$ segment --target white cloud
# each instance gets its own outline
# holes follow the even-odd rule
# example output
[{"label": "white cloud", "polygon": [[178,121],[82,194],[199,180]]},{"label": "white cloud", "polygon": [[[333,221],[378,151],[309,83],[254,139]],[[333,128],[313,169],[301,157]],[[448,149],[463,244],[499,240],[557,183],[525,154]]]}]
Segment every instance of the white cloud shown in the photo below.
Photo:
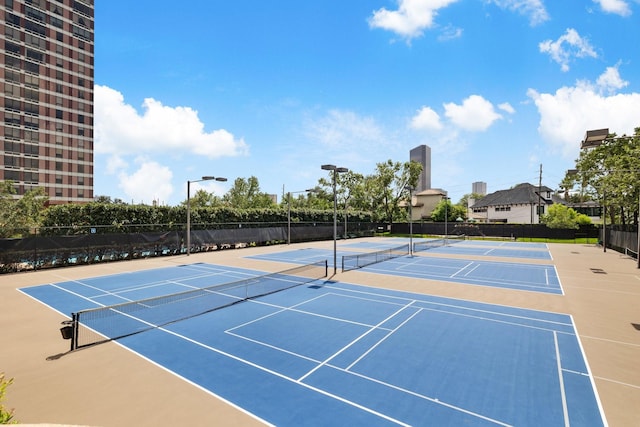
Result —
[{"label": "white cloud", "polygon": [[554,93],[540,93],[533,89],[529,89],[528,96],[534,101],[540,115],[539,132],[545,140],[569,159],[575,159],[578,154],[581,139],[588,129],[608,128],[619,135],[633,133],[634,128],[640,126],[637,112],[640,111],[640,93],[616,94],[604,94],[611,89],[610,83],[612,71],[607,69],[594,84],[587,82],[578,82],[574,87],[562,87]]},{"label": "white cloud", "polygon": [[394,32],[409,41],[414,38],[421,36],[424,30],[430,28],[434,25],[434,20],[438,10],[446,7],[459,0],[398,0],[398,10],[389,10],[382,8],[374,12],[368,21],[371,28],[380,28]]},{"label": "white cloud", "polygon": [[632,14],[631,9],[627,1],[621,0],[594,0],[594,2],[599,4],[602,10],[607,13],[617,14],[623,16],[628,16]]},{"label": "white cloud", "polygon": [[442,124],[440,120],[440,116],[434,110],[429,107],[423,106],[411,120],[410,125],[412,128],[420,130],[438,130],[442,129]]},{"label": "white cloud", "polygon": [[539,48],[540,52],[549,54],[554,61],[561,65],[561,70],[565,72],[569,70],[569,63],[573,57],[589,57],[598,58],[594,49],[587,40],[581,37],[575,29],[569,28],[566,32],[555,41],[549,40],[545,40],[539,44]]},{"label": "white cloud", "polygon": [[106,169],[106,173],[110,175],[116,174],[118,171],[125,170],[128,166],[127,162],[119,156],[115,155],[111,155],[107,160]]},{"label": "white cloud", "polygon": [[464,32],[462,28],[454,27],[450,25],[449,25],[442,29],[440,36],[439,34],[438,39],[438,41],[447,41],[456,39],[462,37],[463,33]]},{"label": "white cloud", "polygon": [[549,16],[543,3],[542,0],[488,0],[489,2],[497,5],[498,7],[517,12],[523,15],[528,15],[530,23],[533,26],[540,24],[548,20]]},{"label": "white cloud", "polygon": [[478,95],[471,95],[463,101],[462,105],[451,103],[444,104],[445,112],[445,116],[448,117],[453,124],[462,129],[469,131],[483,131],[489,128],[494,122],[503,117],[496,112],[493,104],[482,97]]},{"label": "white cloud", "polygon": [[377,142],[382,140],[382,131],[373,118],[360,116],[351,111],[347,111],[335,109],[329,111],[326,116],[307,122],[307,132],[308,136],[322,143],[327,148],[338,148],[357,145],[363,143]]},{"label": "white cloud", "polygon": [[157,153],[181,153],[186,152],[210,158],[248,154],[248,148],[243,139],[238,139],[224,129],[206,132],[197,112],[189,107],[169,107],[149,97],[143,103],[143,113],[139,114],[133,107],[125,102],[124,97],[120,92],[105,86],[95,85],[95,150],[99,153],[110,153],[121,155]]},{"label": "white cloud", "polygon": [[499,109],[506,112],[510,114],[514,114],[516,112],[514,108],[508,103],[502,103],[498,105],[498,107]]},{"label": "white cloud", "polygon": [[143,203],[150,204],[155,200],[161,203],[168,200],[173,192],[173,188],[170,183],[173,175],[169,167],[161,165],[153,161],[146,159],[139,159],[136,161],[139,165],[138,170],[129,175],[123,171],[118,174],[119,186],[130,200],[136,203]]},{"label": "white cloud", "polygon": [[630,83],[622,79],[619,73],[618,66],[613,67],[608,67],[603,74],[599,76],[596,83],[599,88],[604,92],[612,93],[625,87]]}]

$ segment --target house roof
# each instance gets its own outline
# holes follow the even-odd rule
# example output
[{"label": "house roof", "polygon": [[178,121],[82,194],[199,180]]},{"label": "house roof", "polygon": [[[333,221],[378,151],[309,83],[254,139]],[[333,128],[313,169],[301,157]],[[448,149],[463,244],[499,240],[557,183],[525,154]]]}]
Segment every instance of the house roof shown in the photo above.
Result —
[{"label": "house roof", "polygon": [[414,194],[417,196],[435,196],[433,195],[446,196],[447,194],[448,193],[441,189],[431,188],[430,188]]},{"label": "house roof", "polygon": [[[540,198],[538,192],[540,187],[527,183],[523,183],[507,190],[500,190],[485,196],[474,204],[472,208],[495,206],[515,205],[522,204],[536,204],[541,201],[545,204],[561,203],[565,204],[564,200],[556,196],[552,195],[551,199]],[[554,192],[549,187],[541,186],[540,189],[543,193],[548,192]]]}]

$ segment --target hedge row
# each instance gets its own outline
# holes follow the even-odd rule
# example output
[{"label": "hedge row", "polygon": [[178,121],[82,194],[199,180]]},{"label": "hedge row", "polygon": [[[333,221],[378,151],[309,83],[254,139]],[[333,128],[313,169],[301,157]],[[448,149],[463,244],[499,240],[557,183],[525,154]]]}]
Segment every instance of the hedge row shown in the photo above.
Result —
[{"label": "hedge row", "polygon": [[[39,233],[44,235],[57,234],[69,234],[69,230],[79,233],[87,232],[87,228],[93,228],[92,232],[105,233],[139,231],[157,231],[183,228],[187,221],[187,210],[185,206],[170,207],[166,206],[124,205],[97,203],[81,204],[74,204],[50,206],[45,212]],[[216,224],[280,224],[288,222],[287,208],[239,209],[224,207],[214,208],[196,208],[191,210],[190,219],[192,228],[209,228]],[[333,210],[291,209],[291,221],[295,223],[328,223],[333,221]],[[348,211],[347,222],[372,223],[370,212]],[[339,222],[344,218],[344,212],[338,212]]]}]

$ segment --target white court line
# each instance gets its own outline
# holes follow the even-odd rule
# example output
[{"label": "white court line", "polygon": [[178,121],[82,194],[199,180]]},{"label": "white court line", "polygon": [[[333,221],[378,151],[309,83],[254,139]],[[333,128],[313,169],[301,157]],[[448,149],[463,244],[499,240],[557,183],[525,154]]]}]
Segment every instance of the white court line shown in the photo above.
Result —
[{"label": "white court line", "polygon": [[634,388],[636,389],[640,389],[640,386],[638,385],[628,383],[615,380],[608,378],[598,376],[594,376],[592,377],[596,379],[605,381],[610,382],[628,387]]},{"label": "white court line", "polygon": [[[379,379],[374,378],[352,371],[347,371],[350,374],[364,379],[390,388],[428,401],[475,417],[506,427],[510,427],[512,425],[488,417],[445,402],[438,399],[426,396],[404,388],[378,380]],[[331,365],[326,365],[336,370],[344,371],[344,369]]]},{"label": "white court line", "polygon": [[[544,290],[547,294],[550,287],[538,282],[513,281],[496,278],[478,279],[480,278],[470,278],[469,281],[455,282],[458,283],[481,286],[489,286],[495,288],[521,289],[537,291]],[[442,274],[426,273],[422,273],[414,271],[409,271],[411,272],[401,274],[407,274],[413,278],[432,280],[446,280],[451,278],[450,276]],[[379,274],[393,275],[397,277],[397,272],[401,270],[397,268],[391,269],[387,269],[379,268],[380,264],[374,264],[377,266],[372,269],[372,273]],[[554,287],[550,289],[557,289],[557,293],[562,293],[562,289],[559,287]],[[484,265],[486,263],[479,263]]]},{"label": "white court line", "polygon": [[[474,264],[472,260],[471,262],[467,264],[463,267],[448,277],[454,278],[452,277],[454,277],[461,273],[466,268]],[[471,270],[472,271],[479,267],[479,263],[476,267]],[[466,274],[465,275],[466,277]]]},{"label": "white court line", "polygon": [[[290,311],[311,316],[327,319],[364,327],[369,328],[373,327],[373,325],[346,319],[334,317],[300,309],[296,307],[306,304],[317,299],[323,298],[330,295],[351,298],[355,298],[397,305],[401,305],[396,303],[392,303],[385,301],[379,301],[343,295],[335,293],[329,292],[301,302],[289,307],[252,299],[246,300],[247,303],[251,303],[263,305],[279,309],[278,311],[265,315],[239,325],[235,326],[224,331],[226,333],[232,334],[243,339],[243,336],[232,332],[234,330],[262,320],[285,311]],[[382,330],[391,330],[388,328],[380,328]]]},{"label": "white court line", "polygon": [[158,329],[213,352],[237,361],[252,367],[303,387],[329,397],[384,419],[396,424],[403,426],[410,427],[410,425],[374,410],[326,391],[313,386],[288,377],[278,372],[265,367],[232,354],[208,345],[172,331],[162,328]]},{"label": "white court line", "polygon": [[[403,301],[414,301],[417,303],[429,304],[451,309],[462,309],[468,311],[503,316],[503,317],[538,321],[538,322],[564,326],[573,326],[573,323],[567,323],[559,322],[554,320],[542,319],[535,317],[529,317],[518,315],[487,310],[478,308],[468,307],[461,305],[448,304],[429,300],[415,300],[405,297],[388,295],[366,291],[347,289],[335,286],[328,285],[324,287],[344,292],[376,296],[388,299],[397,299]],[[456,313],[449,311],[450,314],[465,316],[477,317],[483,319],[490,319],[479,316],[476,316],[468,314]],[[509,306],[505,306],[497,304],[489,304],[492,305],[513,309],[515,307]],[[485,304],[473,301],[461,300],[474,304]],[[526,311],[535,311],[537,310],[519,309]],[[568,317],[570,317],[563,313],[558,313]],[[425,307],[420,307],[424,309],[429,309]],[[442,312],[447,312],[444,308]],[[544,313],[551,313],[549,312],[541,312]]]},{"label": "white court line", "polygon": [[359,357],[348,366],[345,369],[345,371],[350,371],[350,369],[367,355],[377,347],[389,337],[403,326],[416,316],[422,310],[418,310],[392,330],[388,331],[386,335],[372,346]]},{"label": "white court line", "polygon": [[380,322],[352,341],[341,349],[319,364],[314,368],[298,379],[298,381],[302,381],[310,375],[333,359],[353,345],[360,340],[375,330],[383,324],[395,316],[402,311],[411,306],[411,303],[402,307],[398,310]]},{"label": "white court line", "polygon": [[558,340],[557,334],[554,330],[553,334],[557,364],[557,367],[561,397],[565,426],[570,426],[568,410],[562,370],[559,345]]},{"label": "white court line", "polygon": [[480,267],[480,264],[476,264],[476,266],[472,269],[466,273],[465,273],[464,277],[467,277],[473,272]]}]

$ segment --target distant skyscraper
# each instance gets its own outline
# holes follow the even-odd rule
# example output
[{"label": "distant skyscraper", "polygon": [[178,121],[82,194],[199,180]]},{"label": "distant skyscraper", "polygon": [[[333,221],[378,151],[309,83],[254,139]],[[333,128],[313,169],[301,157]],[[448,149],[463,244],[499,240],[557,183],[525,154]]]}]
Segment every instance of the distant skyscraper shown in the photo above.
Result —
[{"label": "distant skyscraper", "polygon": [[422,165],[423,169],[419,178],[417,186],[416,191],[417,192],[423,191],[431,188],[431,150],[429,146],[425,145],[421,145],[410,150],[410,161],[414,161],[419,163]]},{"label": "distant skyscraper", "polygon": [[0,133],[3,139],[0,149],[0,180],[13,180],[19,197],[32,188],[44,187],[51,203],[86,202],[93,200],[93,98],[94,76],[94,0],[3,0],[0,4],[0,19],[2,23],[0,51],[2,62],[0,66],[0,81],[4,89],[0,93]]},{"label": "distant skyscraper", "polygon": [[487,184],[484,182],[475,182],[473,183],[472,184],[472,193],[475,194],[483,195],[483,196],[487,194]]}]

